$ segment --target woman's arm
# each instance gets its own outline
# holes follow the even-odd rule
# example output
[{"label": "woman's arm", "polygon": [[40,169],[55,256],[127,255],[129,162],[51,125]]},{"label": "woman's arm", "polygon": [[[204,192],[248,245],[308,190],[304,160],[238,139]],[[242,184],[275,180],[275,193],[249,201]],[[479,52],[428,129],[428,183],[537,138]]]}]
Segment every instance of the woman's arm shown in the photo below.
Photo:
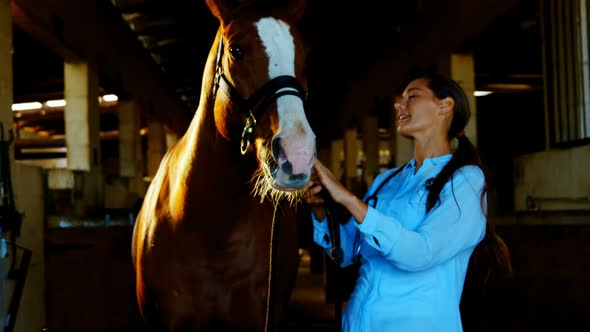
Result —
[{"label": "woman's arm", "polygon": [[[313,225],[313,239],[316,244],[325,249],[326,254],[330,257],[330,252],[333,246],[331,233],[326,206],[328,198],[322,193],[323,187],[316,173],[308,183],[306,188],[305,201],[310,205],[312,210],[311,217]],[[334,223],[339,226],[340,236],[340,241],[339,246],[343,249],[344,258],[341,264],[343,267],[351,263],[352,242],[349,238],[351,233],[356,232],[356,228],[341,226],[339,221]]]},{"label": "woman's arm", "polygon": [[[340,246],[344,252],[343,260],[340,266],[344,267],[352,264],[354,239],[357,230],[350,219],[346,224],[342,225],[335,223],[338,225],[340,233]],[[312,215],[313,228],[314,230],[313,236],[314,242],[324,249],[329,257],[332,247],[332,240],[329,229],[328,223],[325,221],[319,221]]]},{"label": "woman's arm", "polygon": [[[312,218],[314,229],[314,242],[325,249],[328,254],[332,246],[332,241],[328,224],[325,207],[326,201],[325,197],[320,194],[324,188],[328,193],[334,202],[341,204],[351,212],[352,216],[345,225],[340,225],[340,245],[344,253],[344,259],[341,266],[352,264],[354,240],[357,232],[356,224],[364,219],[367,209],[367,205],[343,186],[322,163],[317,160],[315,166],[316,172],[315,177],[307,184],[305,200],[312,208]],[[369,188],[369,193],[378,181],[378,177]]]},{"label": "woman's arm", "polygon": [[363,235],[363,241],[378,250],[393,264],[402,269],[414,271],[422,270],[444,262],[467,248],[474,247],[482,239],[485,232],[486,219],[481,204],[481,194],[484,184],[484,175],[477,166],[467,166],[457,170],[441,192],[440,204],[434,207],[423,219],[420,226],[415,230],[409,230],[403,227],[400,220],[404,216],[394,217],[385,215],[373,208],[369,208],[364,221],[357,227]]},{"label": "woman's arm", "polygon": [[368,206],[364,202],[351,192],[335,178],[333,174],[320,162],[317,160],[314,166],[317,172],[318,177],[323,187],[327,190],[334,201],[344,206],[349,211],[356,221],[358,223],[362,223],[367,212]]}]

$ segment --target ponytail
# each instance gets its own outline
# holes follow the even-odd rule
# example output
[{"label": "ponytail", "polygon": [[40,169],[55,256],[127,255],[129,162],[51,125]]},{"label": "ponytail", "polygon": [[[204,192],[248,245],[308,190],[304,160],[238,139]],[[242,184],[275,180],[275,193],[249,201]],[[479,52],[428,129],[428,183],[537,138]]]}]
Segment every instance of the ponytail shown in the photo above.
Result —
[{"label": "ponytail", "polygon": [[[479,167],[484,175],[484,186],[481,196],[481,207],[487,217],[486,195],[487,189],[487,176],[477,150],[470,140],[464,134],[464,130],[470,118],[471,113],[468,99],[464,91],[456,81],[435,73],[427,73],[416,77],[427,81],[428,87],[439,100],[449,97],[454,100],[453,115],[447,135],[448,140],[458,139],[458,145],[451,159],[431,182],[426,204],[427,213],[440,202],[440,194],[446,184],[450,179],[452,184],[452,177],[455,171],[466,165],[474,165]],[[469,273],[475,273],[477,281],[481,275],[484,287],[491,279],[506,279],[512,277],[512,267],[508,247],[499,235],[495,231],[495,226],[487,219],[486,224],[486,232],[482,240],[475,249],[470,260]]]},{"label": "ponytail", "polygon": [[[495,231],[494,225],[487,219],[486,226],[486,232],[482,240],[475,249],[470,260],[471,269],[477,274],[483,276],[483,281],[482,286],[486,285],[490,279],[499,279],[504,280],[512,277],[512,267],[509,250],[506,244],[503,240]],[[479,167],[487,180],[486,173],[483,168],[479,155],[475,147],[469,139],[461,133],[457,136],[458,142],[458,146],[451,159],[434,179],[431,185],[426,204],[426,209],[427,213],[439,203],[440,199],[440,194],[445,185],[451,178],[454,172],[461,167],[468,165],[474,165]],[[486,202],[487,182],[485,180],[483,190],[481,196],[481,201],[482,209],[487,216]]]},{"label": "ponytail", "polygon": [[[426,209],[427,213],[440,201],[440,194],[445,185],[451,178],[454,172],[462,166],[471,165],[478,165],[481,169],[481,162],[476,149],[468,138],[464,135],[460,135],[457,137],[458,141],[458,146],[451,159],[434,179],[431,186],[427,199]],[[482,203],[483,205],[486,189],[485,186],[482,195]]]}]

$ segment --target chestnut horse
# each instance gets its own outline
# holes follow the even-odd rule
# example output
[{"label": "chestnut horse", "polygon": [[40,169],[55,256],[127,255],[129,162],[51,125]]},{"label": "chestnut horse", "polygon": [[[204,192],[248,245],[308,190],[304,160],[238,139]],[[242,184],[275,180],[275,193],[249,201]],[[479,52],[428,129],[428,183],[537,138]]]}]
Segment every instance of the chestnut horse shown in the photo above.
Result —
[{"label": "chestnut horse", "polygon": [[[136,293],[141,314],[150,327],[158,331],[253,331],[276,330],[285,309],[297,273],[298,245],[295,205],[300,199],[302,189],[309,179],[316,156],[315,136],[306,118],[304,107],[306,94],[305,65],[307,51],[294,25],[303,13],[306,4],[301,0],[288,0],[284,6],[277,8],[277,1],[206,0],[207,6],[220,24],[206,63],[203,77],[200,103],[188,130],[165,155],[146,195],[135,225],[132,246],[133,261],[136,272]],[[270,239],[280,230],[281,235],[276,243]],[[272,258],[277,249],[279,254],[276,262]]]}]

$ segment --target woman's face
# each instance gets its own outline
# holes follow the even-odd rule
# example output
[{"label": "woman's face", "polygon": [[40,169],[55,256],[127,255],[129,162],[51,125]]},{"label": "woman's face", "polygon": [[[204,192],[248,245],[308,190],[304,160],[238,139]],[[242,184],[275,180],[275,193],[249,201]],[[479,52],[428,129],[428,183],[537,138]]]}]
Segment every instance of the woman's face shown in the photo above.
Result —
[{"label": "woman's face", "polygon": [[438,111],[440,108],[440,100],[435,97],[432,91],[428,88],[427,83],[424,79],[417,79],[408,84],[401,97],[398,98],[395,104],[397,127],[398,133],[405,137],[411,138],[415,138],[420,135],[427,135],[432,132],[437,127],[438,119]]}]

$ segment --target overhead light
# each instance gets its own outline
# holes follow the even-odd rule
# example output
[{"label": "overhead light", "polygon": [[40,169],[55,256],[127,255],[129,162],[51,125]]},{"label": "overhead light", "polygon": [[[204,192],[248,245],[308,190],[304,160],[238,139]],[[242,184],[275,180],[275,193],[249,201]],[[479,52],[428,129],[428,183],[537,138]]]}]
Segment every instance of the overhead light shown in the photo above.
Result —
[{"label": "overhead light", "polygon": [[12,111],[20,111],[31,110],[40,109],[44,106],[39,102],[29,102],[25,103],[21,103],[13,104],[12,107]]},{"label": "overhead light", "polygon": [[[24,103],[18,103],[12,104],[11,110],[16,112],[19,111],[35,110],[42,109],[44,105],[40,102],[28,102]],[[50,108],[54,108],[63,107],[66,105],[66,100],[62,99],[56,100],[49,100],[44,102],[45,106]],[[99,103],[113,103],[118,101],[118,96],[114,94],[107,94],[99,97]]]},{"label": "overhead light", "polygon": [[477,90],[475,91],[474,92],[474,96],[477,97],[485,96],[489,95],[493,93],[492,91],[487,91]]},{"label": "overhead light", "polygon": [[24,154],[45,153],[67,153],[67,147],[46,147],[36,148],[30,147],[32,148],[22,148],[21,147],[20,152]]},{"label": "overhead light", "polygon": [[114,102],[118,100],[118,96],[114,94],[107,94],[102,96],[102,101],[107,102]]},{"label": "overhead light", "polygon": [[530,84],[516,83],[493,83],[485,85],[485,87],[496,91],[498,90],[507,91],[511,91],[515,92],[520,91],[532,91],[536,88],[534,86]]},{"label": "overhead light", "polygon": [[63,107],[66,105],[66,101],[62,99],[58,100],[49,100],[44,103],[49,107],[53,108],[58,107]]}]

